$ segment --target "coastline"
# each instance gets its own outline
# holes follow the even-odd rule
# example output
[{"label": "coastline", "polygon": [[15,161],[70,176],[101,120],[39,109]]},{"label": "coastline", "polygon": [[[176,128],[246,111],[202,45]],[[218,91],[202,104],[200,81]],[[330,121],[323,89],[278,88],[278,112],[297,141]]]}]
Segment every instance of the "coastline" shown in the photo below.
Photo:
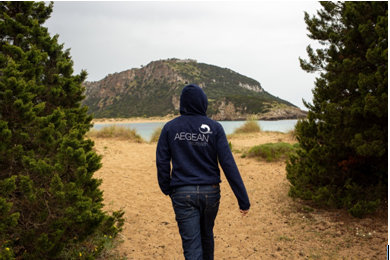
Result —
[{"label": "coastline", "polygon": [[[169,116],[161,117],[141,117],[119,118],[94,118],[92,121],[93,124],[103,124],[124,123],[141,123],[162,122],[167,122],[179,116],[180,115],[167,115]],[[271,118],[261,117],[255,120],[271,121],[286,120],[292,120],[301,119],[298,117],[299,118],[293,117],[287,117]],[[222,121],[245,121],[248,119],[244,118],[236,118],[238,119],[222,120],[215,119],[213,120]]]},{"label": "coastline", "polygon": [[93,124],[103,124],[122,123],[140,123],[159,122],[166,122],[171,120],[178,116],[168,115],[169,116],[161,117],[147,117],[149,118],[142,117],[122,118],[94,118],[92,121]]}]

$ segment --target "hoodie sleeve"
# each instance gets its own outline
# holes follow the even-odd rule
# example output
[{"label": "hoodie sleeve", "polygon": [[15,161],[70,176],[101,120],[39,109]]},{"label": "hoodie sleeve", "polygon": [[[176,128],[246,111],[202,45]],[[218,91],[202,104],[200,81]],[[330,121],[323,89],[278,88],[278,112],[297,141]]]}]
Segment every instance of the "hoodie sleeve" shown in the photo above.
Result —
[{"label": "hoodie sleeve", "polygon": [[170,176],[171,166],[170,162],[171,160],[171,156],[168,139],[168,135],[165,127],[163,127],[159,139],[156,152],[156,158],[157,172],[158,182],[161,190],[165,195],[169,195],[171,193],[170,186],[171,177]]},{"label": "hoodie sleeve", "polygon": [[239,206],[241,210],[246,210],[250,208],[250,204],[246,189],[232,154],[224,131],[221,125],[217,134],[217,145],[218,159],[220,164],[229,183],[229,184],[233,191],[238,201]]}]

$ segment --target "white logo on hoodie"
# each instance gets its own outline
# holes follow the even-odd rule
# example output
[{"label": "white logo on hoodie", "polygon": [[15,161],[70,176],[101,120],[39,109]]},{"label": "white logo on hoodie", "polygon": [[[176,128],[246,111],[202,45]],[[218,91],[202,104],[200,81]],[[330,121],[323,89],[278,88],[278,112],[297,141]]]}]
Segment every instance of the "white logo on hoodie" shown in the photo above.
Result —
[{"label": "white logo on hoodie", "polygon": [[212,134],[211,130],[210,132],[210,127],[206,124],[202,124],[199,129],[199,131],[203,134]]},{"label": "white logo on hoodie", "polygon": [[178,140],[183,141],[188,141],[192,144],[195,145],[206,146],[209,140],[209,134],[212,134],[210,127],[206,124],[202,124],[198,129],[200,133],[194,133],[184,132],[176,133],[175,136],[174,141]]}]

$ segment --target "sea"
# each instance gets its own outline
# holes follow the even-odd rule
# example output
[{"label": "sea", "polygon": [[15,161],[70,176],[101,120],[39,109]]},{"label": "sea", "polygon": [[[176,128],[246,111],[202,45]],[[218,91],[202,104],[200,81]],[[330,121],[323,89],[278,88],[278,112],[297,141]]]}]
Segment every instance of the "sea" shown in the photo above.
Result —
[{"label": "sea", "polygon": [[[159,127],[163,127],[166,122],[157,122],[135,123],[122,123],[118,122],[116,123],[103,123],[99,124],[99,123],[94,124],[93,129],[99,130],[104,127],[115,125],[133,129],[137,130],[136,131],[144,140],[149,141],[154,131]],[[271,121],[257,120],[258,123],[262,131],[276,131],[285,133],[290,131],[294,129],[296,124],[298,120],[279,120]],[[218,121],[223,127],[226,134],[231,134],[238,128],[247,121]]]}]

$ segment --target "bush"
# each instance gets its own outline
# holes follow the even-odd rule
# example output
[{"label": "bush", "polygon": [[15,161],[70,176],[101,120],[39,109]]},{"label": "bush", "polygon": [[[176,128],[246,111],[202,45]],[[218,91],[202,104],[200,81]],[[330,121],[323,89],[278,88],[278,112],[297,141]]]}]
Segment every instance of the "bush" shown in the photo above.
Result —
[{"label": "bush", "polygon": [[81,241],[76,237],[64,248],[58,258],[59,259],[107,259],[111,256],[115,257],[116,253],[112,251],[117,245],[123,241],[116,239],[117,234],[121,231],[124,223],[123,217],[124,213],[123,211],[117,211],[112,213],[112,216],[106,215],[98,229],[94,233],[94,234],[85,239],[86,240]]},{"label": "bush", "polygon": [[99,130],[91,130],[88,134],[89,137],[102,138],[114,138],[132,141],[140,143],[144,141],[143,140],[142,137],[138,135],[135,129],[134,129],[129,128],[121,126],[114,125],[110,126],[104,127]]},{"label": "bush", "polygon": [[0,49],[0,259],[66,259],[63,253],[76,247],[93,248],[102,244],[90,239],[104,232],[114,238],[121,229],[123,212],[119,211],[109,214],[103,211],[103,195],[99,187],[102,181],[92,177],[101,166],[101,158],[94,150],[94,142],[84,136],[90,128],[92,117],[87,115],[87,107],[82,107],[81,102],[84,97],[82,83],[86,78],[86,72],[82,71],[79,75],[74,75],[73,66],[69,50],[63,51],[63,45],[57,42],[58,35],[51,37],[47,29],[43,25],[52,11],[52,3],[20,2],[0,2],[0,36],[1,40]]},{"label": "bush", "polygon": [[254,157],[259,159],[263,159],[269,162],[276,161],[283,159],[287,159],[290,154],[295,152],[297,148],[298,150],[299,145],[297,144],[292,145],[288,143],[281,142],[277,143],[268,143],[252,147],[244,156],[245,157]]},{"label": "bush", "polygon": [[380,203],[380,202],[379,198],[378,200],[372,201],[361,200],[357,202],[354,206],[349,209],[348,212],[353,216],[360,218],[367,214],[372,213],[376,210]]},{"label": "bush", "polygon": [[241,133],[254,133],[261,132],[261,129],[258,123],[254,120],[248,120],[241,126],[239,128],[235,129],[234,133],[236,134]]},{"label": "bush", "polygon": [[322,7],[313,18],[305,12],[305,20],[309,33],[309,37],[321,43],[321,48],[317,49],[307,48],[308,60],[300,60],[302,69],[308,72],[318,72],[320,77],[316,78],[312,104],[304,102],[309,111],[306,119],[298,121],[295,128],[296,136],[301,148],[290,159],[286,166],[287,177],[291,184],[290,196],[311,200],[321,206],[328,206],[347,209],[353,216],[361,217],[365,214],[371,213],[380,205],[384,205],[387,199],[388,177],[388,2],[362,1],[328,2],[320,2]]}]

